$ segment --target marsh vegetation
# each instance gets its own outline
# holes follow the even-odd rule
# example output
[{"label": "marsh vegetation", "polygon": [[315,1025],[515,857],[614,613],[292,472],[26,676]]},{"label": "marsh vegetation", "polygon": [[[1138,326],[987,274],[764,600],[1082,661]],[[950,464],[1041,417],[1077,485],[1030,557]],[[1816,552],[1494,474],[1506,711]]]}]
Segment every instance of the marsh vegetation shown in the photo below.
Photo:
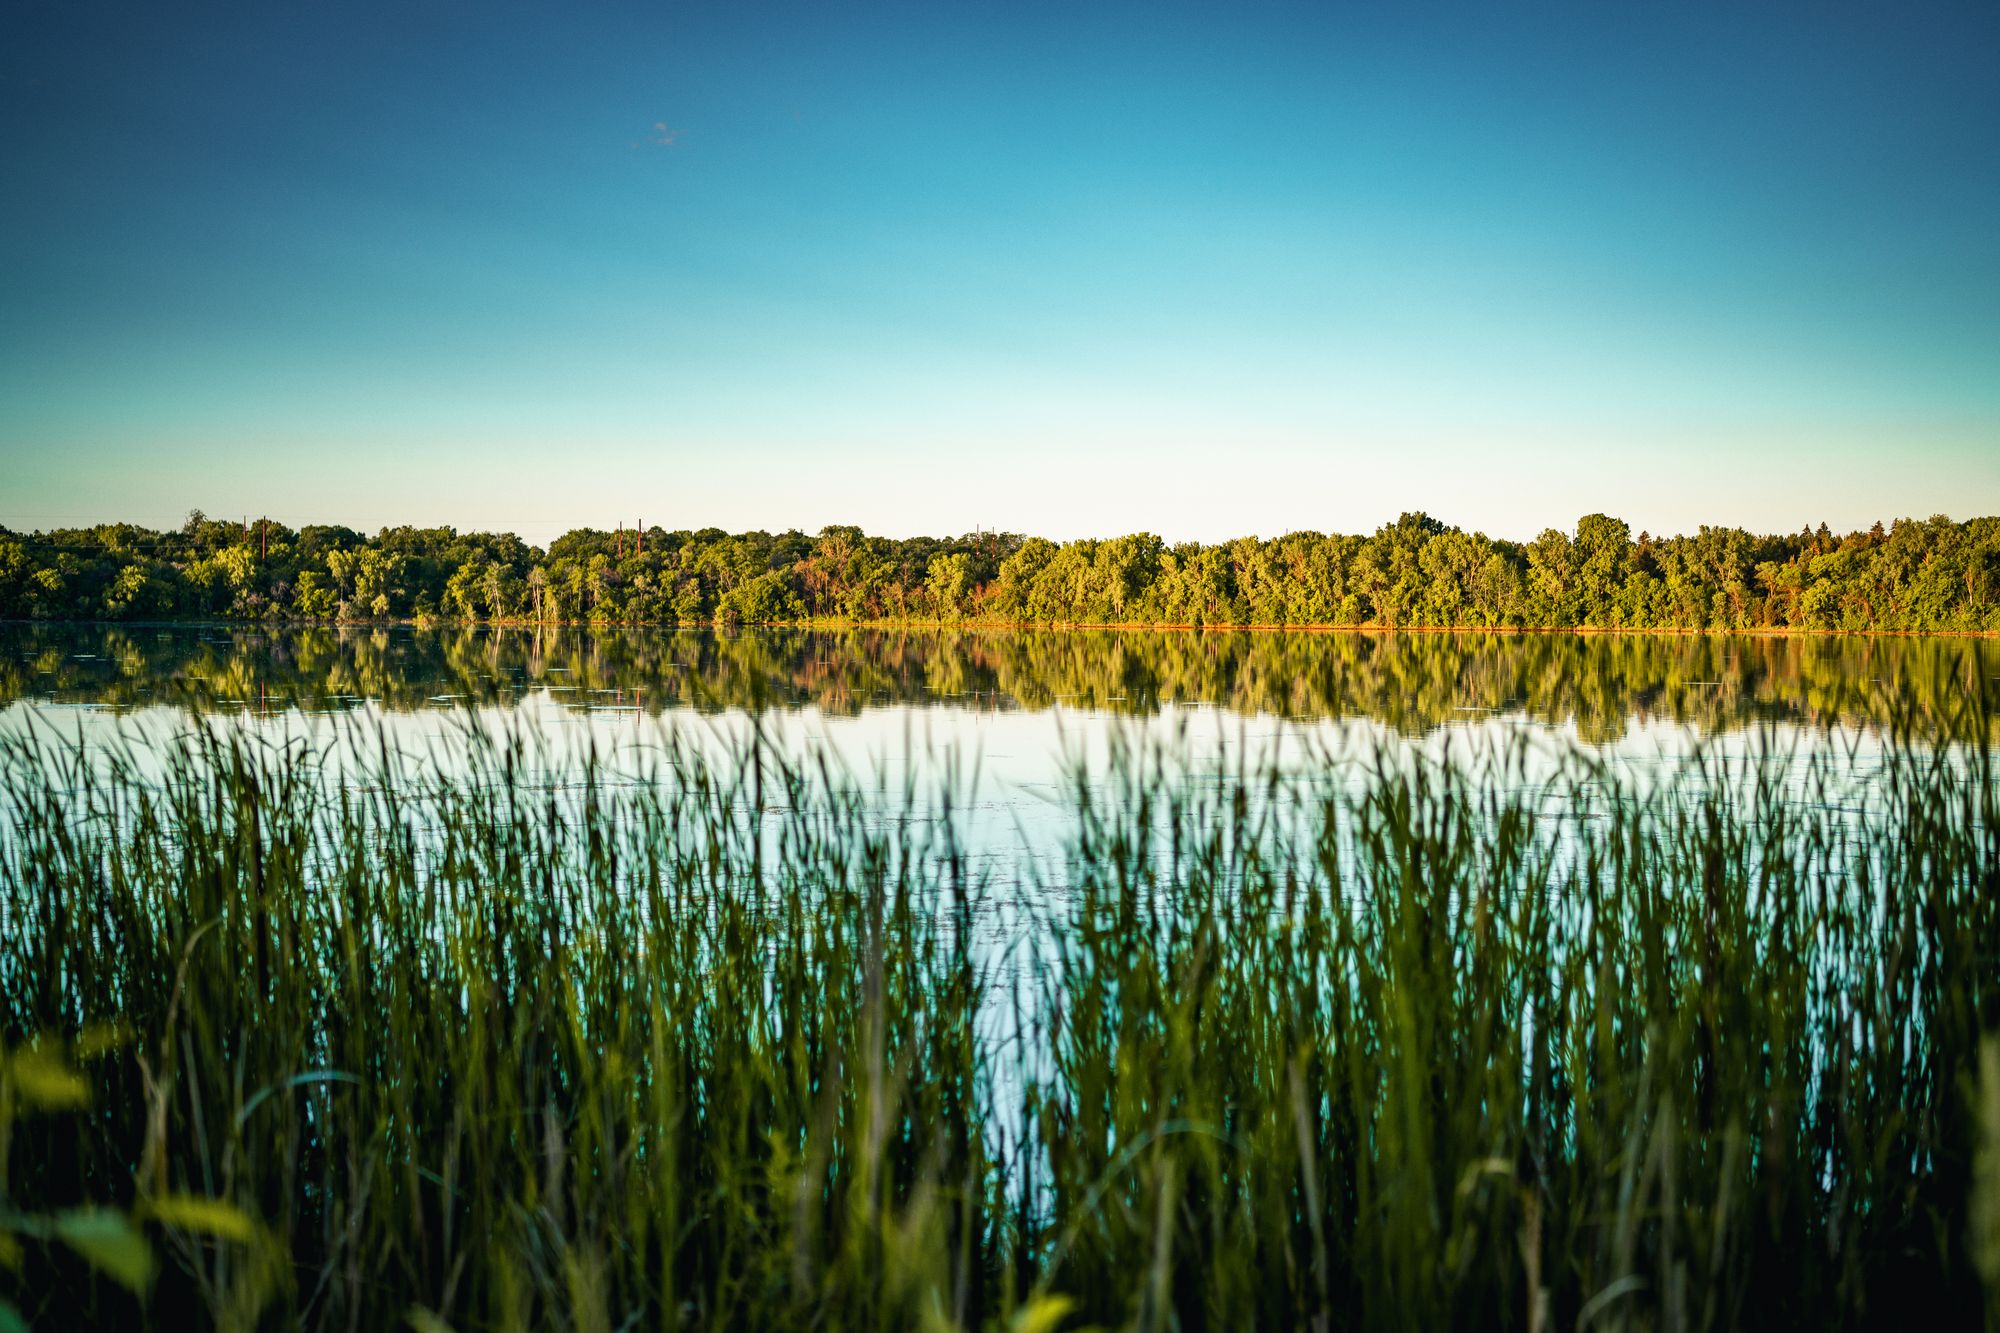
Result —
[{"label": "marsh vegetation", "polygon": [[1060,861],[1014,874],[969,856],[959,830],[972,779],[946,762],[899,787],[859,784],[833,760],[750,739],[720,752],[665,730],[625,753],[567,752],[523,727],[466,727],[448,756],[400,753],[378,729],[304,739],[230,721],[188,725],[177,744],[133,752],[21,727],[0,745],[0,1017],[8,1050],[0,1100],[5,1299],[38,1327],[131,1321],[237,1328],[1245,1328],[1814,1328],[1901,1325],[1916,1294],[1960,1326],[1982,1318],[2000,1270],[2000,792],[1977,694],[1954,742],[1880,732],[1866,745],[1699,747],[1642,781],[1582,748],[1541,741],[1190,761],[1176,746],[1136,737],[1068,786]]}]

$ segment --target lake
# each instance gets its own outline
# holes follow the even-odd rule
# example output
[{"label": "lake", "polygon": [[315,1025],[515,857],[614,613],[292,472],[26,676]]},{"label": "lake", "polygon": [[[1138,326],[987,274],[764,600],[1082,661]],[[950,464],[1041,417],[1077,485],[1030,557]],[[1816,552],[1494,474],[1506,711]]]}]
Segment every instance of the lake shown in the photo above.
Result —
[{"label": "lake", "polygon": [[365,756],[381,737],[429,762],[457,763],[467,728],[531,733],[549,779],[563,781],[593,748],[609,776],[638,777],[666,734],[718,758],[741,751],[753,731],[781,756],[830,755],[858,788],[930,799],[945,773],[955,779],[959,829],[983,871],[1054,879],[1071,827],[1075,769],[1101,776],[1117,752],[1165,750],[1197,776],[1268,764],[1323,782],[1365,773],[1378,750],[1516,760],[1481,766],[1514,786],[1557,786],[1550,803],[1575,804],[1577,762],[1608,764],[1636,787],[1685,779],[1691,753],[1786,768],[1811,755],[1853,801],[1868,799],[1885,739],[1966,740],[1990,729],[2000,701],[2000,641],[1963,638],[1053,630],[632,630],[628,629],[11,625],[0,627],[0,734],[29,729],[166,750],[194,719],[241,721],[263,735],[356,738]]},{"label": "lake", "polygon": [[2000,700],[2000,640],[1699,635],[877,630],[665,631],[568,629],[127,627],[0,625],[0,718],[15,726],[25,714],[293,717],[360,712],[420,731],[450,713],[517,714],[550,725],[598,728],[675,715],[784,718],[852,737],[887,738],[920,719],[937,743],[1002,741],[1032,751],[1063,727],[1088,732],[1117,720],[1209,714],[1258,726],[1352,724],[1406,739],[1506,725],[1601,748],[1653,744],[1666,736],[1714,738],[1766,726],[1812,736],[1896,733],[1924,739],[1974,736]]}]

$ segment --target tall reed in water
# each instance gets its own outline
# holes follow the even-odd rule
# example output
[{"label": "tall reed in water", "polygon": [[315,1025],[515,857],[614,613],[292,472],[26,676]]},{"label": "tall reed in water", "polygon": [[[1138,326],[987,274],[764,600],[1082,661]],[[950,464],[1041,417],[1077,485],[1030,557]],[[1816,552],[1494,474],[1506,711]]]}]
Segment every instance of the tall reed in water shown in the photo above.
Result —
[{"label": "tall reed in water", "polygon": [[[1740,761],[1702,753],[1641,780],[1570,755],[1535,777],[1527,753],[1270,756],[1215,773],[1138,744],[1076,783],[1063,863],[1023,895],[965,853],[950,793],[860,791],[830,766],[755,743],[724,756],[665,737],[644,763],[559,762],[531,737],[470,733],[435,757],[286,743],[212,727],[166,755],[5,743],[0,932],[0,1235],[11,1236],[0,1295],[38,1326],[151,1317],[165,1327],[688,1328],[1808,1327],[1900,1324],[1916,1297],[1976,1320],[2000,1267],[2000,789],[1985,749],[1915,746]],[[111,1022],[131,1038],[88,1061],[53,1044]],[[76,1080],[71,1110],[44,1095],[55,1076]]]}]

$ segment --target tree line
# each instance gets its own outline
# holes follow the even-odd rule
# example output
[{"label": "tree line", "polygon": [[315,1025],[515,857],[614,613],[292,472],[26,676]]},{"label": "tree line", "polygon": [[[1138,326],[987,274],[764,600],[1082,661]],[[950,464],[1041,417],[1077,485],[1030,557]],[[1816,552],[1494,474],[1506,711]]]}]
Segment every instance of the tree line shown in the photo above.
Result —
[{"label": "tree line", "polygon": [[804,532],[576,529],[540,549],[513,535],[401,526],[368,536],[343,526],[218,521],[196,511],[177,531],[118,524],[19,533],[0,527],[0,619],[538,623],[672,625],[906,622],[1104,625],[2000,631],[2000,518],[1903,520],[1841,535],[1821,526],[1782,536],[1706,525],[1690,536],[1656,537],[1600,513],[1522,544],[1452,527],[1422,513],[1406,514],[1366,536],[1297,532],[1271,539],[1169,544],[1151,533],[1065,542],[1001,533],[891,540],[845,525]]}]

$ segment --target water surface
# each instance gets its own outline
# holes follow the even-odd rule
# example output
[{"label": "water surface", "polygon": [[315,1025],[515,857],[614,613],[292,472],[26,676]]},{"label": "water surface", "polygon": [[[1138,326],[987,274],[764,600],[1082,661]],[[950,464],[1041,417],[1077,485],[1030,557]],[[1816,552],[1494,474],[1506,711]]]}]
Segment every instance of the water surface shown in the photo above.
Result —
[{"label": "water surface", "polygon": [[1292,719],[1365,718],[1408,736],[1498,713],[1573,732],[1587,743],[1615,742],[1635,727],[1663,722],[1715,732],[1763,722],[1949,729],[2000,691],[2000,641],[1958,638],[1699,635],[900,630],[688,631],[367,627],[272,628],[0,625],[0,706],[25,703],[123,709],[170,707],[191,712],[325,710],[367,705],[386,711],[512,707],[542,699],[576,710],[812,711],[844,718],[891,706],[976,712],[1051,710],[1144,717],[1168,705]]}]

